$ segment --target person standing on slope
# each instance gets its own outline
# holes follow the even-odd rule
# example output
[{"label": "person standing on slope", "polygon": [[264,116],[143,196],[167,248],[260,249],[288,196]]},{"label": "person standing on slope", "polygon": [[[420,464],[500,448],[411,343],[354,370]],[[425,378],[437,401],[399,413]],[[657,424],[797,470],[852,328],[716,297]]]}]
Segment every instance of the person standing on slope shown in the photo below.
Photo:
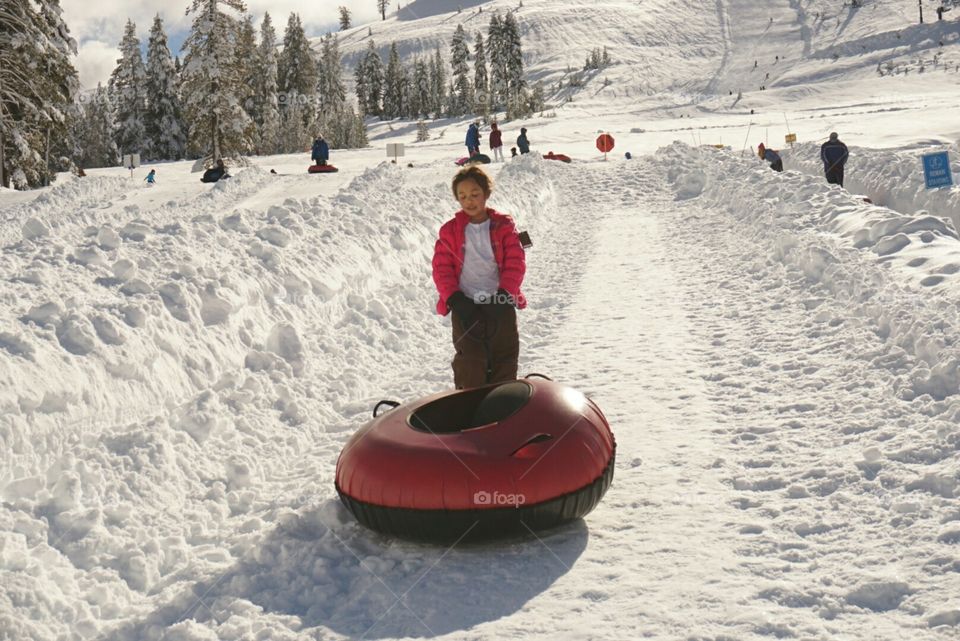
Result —
[{"label": "person standing on slope", "polygon": [[829,133],[829,140],[821,145],[821,159],[823,163],[825,174],[828,184],[836,184],[843,187],[844,175],[844,167],[849,155],[847,146],[841,141],[840,141],[836,132]]},{"label": "person standing on slope", "polygon": [[775,150],[768,148],[761,142],[758,147],[758,154],[760,158],[770,163],[770,168],[777,172],[783,172],[783,166],[782,159],[780,156]]},{"label": "person standing on slope", "polygon": [[312,159],[317,165],[324,166],[328,164],[329,156],[329,146],[322,136],[319,133],[312,146]]},{"label": "person standing on slope", "polygon": [[504,159],[502,148],[503,146],[502,137],[502,133],[497,123],[494,121],[491,125],[491,132],[489,136],[489,144],[494,156],[494,160],[500,159],[501,163]]},{"label": "person standing on slope", "polygon": [[516,310],[527,306],[520,288],[525,274],[525,253],[512,218],[486,206],[493,189],[492,179],[478,166],[470,166],[459,171],[453,179],[452,190],[461,207],[440,229],[432,262],[432,274],[439,296],[436,311],[444,316],[452,311],[452,336],[455,352],[452,364],[455,388],[464,389],[517,379],[519,344]]},{"label": "person standing on slope", "polygon": [[479,123],[476,121],[471,123],[467,131],[465,143],[468,150],[468,157],[472,157],[480,153],[480,144]]},{"label": "person standing on slope", "polygon": [[525,154],[529,153],[530,149],[530,145],[527,136],[527,128],[521,128],[521,133],[517,140],[517,147],[519,148],[520,154]]}]

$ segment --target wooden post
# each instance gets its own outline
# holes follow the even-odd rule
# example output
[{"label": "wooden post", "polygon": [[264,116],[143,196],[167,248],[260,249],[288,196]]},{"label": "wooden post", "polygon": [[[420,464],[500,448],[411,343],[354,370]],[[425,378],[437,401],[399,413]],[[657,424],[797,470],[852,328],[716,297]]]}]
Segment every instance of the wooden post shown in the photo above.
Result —
[{"label": "wooden post", "polygon": [[923,13],[922,0],[918,0],[920,22],[920,24],[924,24]]}]

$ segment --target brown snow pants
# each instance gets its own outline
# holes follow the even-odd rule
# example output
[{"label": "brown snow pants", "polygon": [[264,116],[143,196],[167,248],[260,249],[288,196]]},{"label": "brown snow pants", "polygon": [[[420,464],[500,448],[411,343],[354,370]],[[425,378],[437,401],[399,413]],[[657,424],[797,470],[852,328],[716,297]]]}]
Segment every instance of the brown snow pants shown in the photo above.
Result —
[{"label": "brown snow pants", "polygon": [[455,387],[459,389],[478,387],[488,384],[516,380],[518,369],[519,342],[516,313],[514,306],[503,304],[477,305],[478,320],[472,327],[464,328],[457,314],[452,314],[452,330],[455,355],[452,363]]}]

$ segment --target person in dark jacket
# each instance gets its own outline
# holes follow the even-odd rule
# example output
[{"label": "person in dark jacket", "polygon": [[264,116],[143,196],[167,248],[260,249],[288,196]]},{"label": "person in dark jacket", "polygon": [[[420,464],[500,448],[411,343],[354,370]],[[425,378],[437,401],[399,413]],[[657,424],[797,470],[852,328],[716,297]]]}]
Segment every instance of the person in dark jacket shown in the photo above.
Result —
[{"label": "person in dark jacket", "polygon": [[836,132],[832,132],[829,136],[829,140],[821,146],[821,159],[823,163],[826,179],[829,184],[836,184],[843,187],[844,175],[844,167],[848,157],[848,149],[846,145],[840,141]]},{"label": "person in dark jacket", "polygon": [[770,163],[770,168],[777,172],[783,172],[783,166],[782,159],[780,156],[775,150],[768,148],[761,142],[758,147],[758,154],[760,158]]},{"label": "person in dark jacket", "polygon": [[230,177],[226,169],[225,164],[222,158],[221,158],[216,161],[215,166],[205,171],[201,179],[201,182],[208,183],[217,182],[222,179]]},{"label": "person in dark jacket", "polygon": [[466,136],[465,143],[468,149],[468,157],[472,157],[480,153],[480,142],[479,123],[475,121],[469,127]]},{"label": "person in dark jacket", "polygon": [[489,136],[489,144],[494,156],[494,160],[498,159],[502,162],[504,160],[503,151],[502,133],[497,123],[493,122],[491,125],[491,132]]},{"label": "person in dark jacket", "polygon": [[525,154],[529,153],[530,149],[529,141],[527,137],[527,128],[521,128],[521,133],[517,140],[517,147],[519,148],[520,154]]},{"label": "person in dark jacket", "polygon": [[322,135],[318,135],[312,146],[312,160],[318,165],[324,166],[328,164],[329,156],[329,147]]}]

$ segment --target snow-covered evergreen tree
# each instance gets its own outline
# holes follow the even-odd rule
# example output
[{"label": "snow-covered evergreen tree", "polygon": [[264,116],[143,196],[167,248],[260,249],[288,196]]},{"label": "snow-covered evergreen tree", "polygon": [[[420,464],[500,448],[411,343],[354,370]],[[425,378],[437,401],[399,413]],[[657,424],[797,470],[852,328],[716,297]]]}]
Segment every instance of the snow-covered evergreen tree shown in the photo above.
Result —
[{"label": "snow-covered evergreen tree", "polygon": [[430,109],[434,114],[434,118],[440,118],[446,106],[446,72],[445,63],[441,55],[439,47],[437,47],[430,70],[430,81],[432,102]]},{"label": "snow-covered evergreen tree", "polygon": [[474,63],[474,92],[475,98],[474,103],[474,108],[475,112],[485,117],[489,115],[491,102],[489,92],[489,78],[487,68],[485,47],[482,33],[477,32],[475,36]]},{"label": "snow-covered evergreen tree", "polygon": [[121,56],[110,78],[109,85],[110,96],[114,111],[115,128],[114,139],[122,154],[132,154],[139,153],[145,160],[149,155],[146,128],[146,72],[141,55],[140,42],[136,34],[136,25],[129,19],[126,24],[124,35],[119,45]]},{"label": "snow-covered evergreen tree", "polygon": [[411,116],[415,118],[428,117],[432,109],[433,100],[431,94],[430,73],[428,65],[425,60],[418,58],[414,64],[414,70],[412,82],[410,109]]},{"label": "snow-covered evergreen tree", "polygon": [[352,18],[350,10],[345,6],[339,6],[339,18],[340,30],[345,30],[351,28],[351,22]]},{"label": "snow-covered evergreen tree", "polygon": [[255,125],[259,125],[262,119],[257,98],[257,87],[259,71],[257,64],[257,50],[256,35],[252,17],[248,13],[239,23],[235,52],[237,59],[237,64],[241,71],[241,79],[238,95],[245,111]]},{"label": "snow-covered evergreen tree", "polygon": [[507,13],[503,21],[503,39],[507,79],[507,99],[508,111],[511,111],[511,104],[514,112],[522,102],[522,95],[525,89],[524,72],[521,37],[518,24],[513,13]]},{"label": "snow-covered evergreen tree", "polygon": [[467,41],[467,35],[462,24],[458,25],[451,42],[451,56],[452,78],[455,94],[455,98],[451,103],[450,115],[464,115],[473,107],[473,83],[470,77],[469,61],[470,53]]},{"label": "snow-covered evergreen tree", "polygon": [[116,166],[120,162],[119,153],[113,138],[113,124],[107,89],[98,83],[97,88],[80,105],[80,114],[75,135],[75,143],[77,150],[74,161],[78,167],[88,168]]},{"label": "snow-covered evergreen tree", "polygon": [[366,54],[358,66],[356,72],[358,102],[361,106],[362,114],[379,116],[382,112],[381,103],[384,81],[384,73],[383,64],[374,41],[370,40]]},{"label": "snow-covered evergreen tree", "polygon": [[403,72],[395,42],[390,49],[388,63],[385,74],[385,81],[383,103],[383,114],[385,118],[390,119],[401,117],[405,106],[403,98],[404,88]]},{"label": "snow-covered evergreen tree", "polygon": [[509,82],[507,46],[504,29],[503,22],[498,13],[494,13],[491,17],[488,30],[487,48],[486,52],[490,61],[490,71],[489,75],[491,102],[493,108],[497,109],[505,105]]},{"label": "snow-covered evergreen tree", "polygon": [[151,29],[148,45],[146,69],[146,111],[145,124],[147,141],[145,146],[146,157],[155,160],[178,160],[186,156],[186,130],[182,118],[179,91],[179,81],[163,27],[161,18],[157,14]]},{"label": "snow-covered evergreen tree", "polygon": [[365,123],[363,117],[355,113],[353,109],[346,104],[346,91],[342,76],[343,68],[338,41],[331,33],[323,39],[320,62],[318,66],[318,117],[313,130],[323,134],[331,148],[348,148],[363,147],[367,144]]},{"label": "snow-covered evergreen tree", "polygon": [[419,120],[417,124],[417,142],[424,142],[430,139],[429,129],[425,121]]},{"label": "snow-covered evergreen tree", "polygon": [[27,0],[5,0],[0,7],[0,185],[24,189],[48,183],[54,178],[46,163],[47,141],[68,138],[68,112],[72,109],[78,86],[77,74],[70,60],[78,50],[63,19],[59,0],[45,0],[38,2]]},{"label": "snow-covered evergreen tree", "polygon": [[281,98],[281,110],[289,109],[293,102],[298,102],[300,106],[299,112],[305,128],[310,126],[316,115],[314,110],[317,84],[317,66],[309,42],[306,37],[302,23],[298,14],[291,12],[284,35],[282,52],[278,60],[278,90],[285,99]]},{"label": "snow-covered evergreen tree", "polygon": [[265,13],[261,26],[260,43],[257,50],[256,61],[257,76],[256,81],[256,97],[259,120],[256,124],[258,128],[257,143],[256,147],[259,154],[266,155],[280,153],[281,149],[280,131],[281,127],[281,119],[278,102],[277,74],[278,58],[276,48],[276,33],[269,13]]},{"label": "snow-covered evergreen tree", "polygon": [[322,41],[320,62],[318,66],[318,104],[320,113],[340,111],[346,100],[346,91],[342,76],[342,61],[339,51],[339,44],[337,40],[332,34],[328,34]]},{"label": "snow-covered evergreen tree", "polygon": [[385,22],[386,16],[386,11],[390,4],[390,0],[377,0],[377,9],[381,14],[382,18]]},{"label": "snow-covered evergreen tree", "polygon": [[254,147],[255,128],[244,110],[239,98],[242,75],[235,52],[238,17],[223,9],[244,13],[246,9],[243,0],[194,0],[187,14],[194,14],[192,28],[184,44],[185,54],[182,90],[186,118],[190,126],[189,138],[191,149],[215,162],[222,157],[246,153]]}]

